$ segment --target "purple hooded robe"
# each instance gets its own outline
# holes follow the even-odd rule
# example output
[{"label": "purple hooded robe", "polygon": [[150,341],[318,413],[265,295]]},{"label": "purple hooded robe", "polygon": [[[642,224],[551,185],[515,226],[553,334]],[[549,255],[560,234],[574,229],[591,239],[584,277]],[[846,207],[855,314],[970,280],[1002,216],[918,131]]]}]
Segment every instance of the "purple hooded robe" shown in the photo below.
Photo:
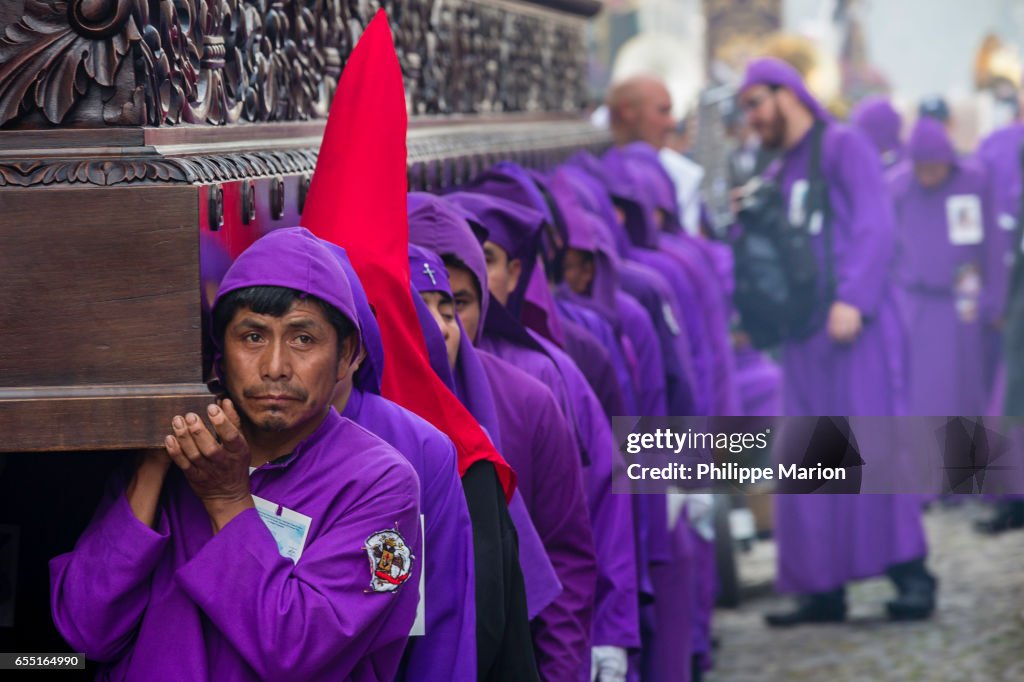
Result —
[{"label": "purple hooded robe", "polygon": [[456,451],[450,439],[422,418],[379,395],[384,356],[379,327],[359,280],[341,247],[325,242],[345,270],[351,287],[367,358],[354,380],[351,394],[341,414],[383,439],[407,458],[419,475],[424,525],[425,635],[411,638],[404,654],[399,680],[475,680],[477,674],[476,657],[476,630],[472,527],[465,497],[458,473]]},{"label": "purple hooded robe", "polygon": [[[873,147],[859,132],[833,122],[806,89],[797,71],[775,58],[755,60],[749,66],[741,91],[758,84],[788,87],[817,119],[826,123],[822,147],[822,173],[827,183],[832,210],[833,256],[837,299],[858,308],[865,321],[858,340],[846,346],[832,341],[824,328],[807,340],[788,343],[783,347],[784,405],[786,415],[905,415],[904,334],[889,278],[895,247],[895,229],[880,161]],[[777,586],[782,592],[809,593],[833,590],[851,580],[880,575],[891,565],[923,557],[926,552],[919,497],[912,495],[871,495],[795,494],[776,496],[776,535],[779,549]],[[807,178],[811,133],[783,154],[776,170],[784,193],[795,206],[793,186]],[[878,432],[861,446],[883,450],[898,440]],[[821,235],[814,240],[819,271],[826,271]]]},{"label": "purple hooded robe", "polygon": [[[706,324],[708,348],[711,354],[710,383],[712,414],[735,415],[740,413],[740,405],[735,382],[735,365],[729,332],[731,312],[731,301],[728,292],[729,286],[722,275],[731,276],[731,256],[727,247],[687,233],[681,226],[681,210],[677,202],[677,194],[671,178],[663,168],[657,151],[646,143],[638,142],[607,152],[605,164],[636,174],[638,187],[646,197],[647,211],[640,213],[646,220],[654,216],[653,211],[660,211],[663,217],[663,225],[659,228],[653,224],[646,229],[654,231],[643,240],[656,244],[663,251],[672,255],[684,264],[697,293]],[[614,157],[621,155],[636,163],[623,164]]]},{"label": "purple hooded robe", "polygon": [[[289,455],[254,469],[250,482],[252,493],[311,518],[301,556],[295,561],[281,554],[274,536],[256,509],[243,511],[214,536],[208,514],[176,466],[168,471],[153,528],[141,523],[132,513],[123,489],[127,480],[115,480],[74,550],[51,560],[51,603],[55,625],[73,649],[103,663],[100,674],[106,679],[281,680],[393,680],[418,603],[420,536],[419,482],[412,467],[399,452],[330,408],[318,429]],[[290,227],[260,238],[235,261],[221,284],[217,299],[237,288],[260,285],[286,286],[313,295],[336,307],[358,328],[358,320],[345,274],[331,254],[307,230]],[[402,535],[413,556],[408,578],[392,592],[372,588],[373,568],[366,542],[386,528]]]},{"label": "purple hooded robe", "polygon": [[[573,437],[550,391],[520,370],[492,356],[476,352],[467,338],[461,345],[455,371],[459,374],[468,355],[478,358],[493,396],[502,441],[502,454],[516,471],[523,500],[563,588],[553,601],[537,615],[533,622],[534,645],[539,670],[543,679],[558,679],[568,671],[576,671],[589,651],[589,631],[596,577],[592,532],[587,517],[580,470],[580,460]],[[420,291],[441,291],[451,296],[445,267],[439,256],[418,246],[410,246],[410,261],[413,285]],[[410,211],[410,234],[415,241],[421,221],[436,221],[436,205],[426,204]],[[431,274],[426,276],[422,263],[429,266]]]},{"label": "purple hooded robe", "polygon": [[[696,387],[691,356],[691,345],[685,329],[679,322],[684,316],[667,280],[655,270],[627,259],[628,246],[623,232],[618,228],[614,205],[606,190],[603,167],[597,159],[587,154],[577,154],[571,163],[562,167],[560,174],[569,181],[583,207],[601,218],[601,228],[606,242],[613,244],[619,259],[619,280],[623,290],[643,306],[656,331],[665,374],[667,413],[679,415],[695,414],[696,404],[695,397]],[[657,411],[644,409],[643,414],[657,415]],[[639,395],[640,402],[644,404],[644,395]]]},{"label": "purple hooded robe", "polygon": [[895,271],[908,330],[928,330],[923,335],[911,336],[909,359],[909,413],[924,416],[977,415],[985,412],[990,389],[985,380],[985,331],[994,318],[984,294],[994,221],[988,198],[988,182],[984,171],[971,162],[959,160],[941,122],[925,117],[916,124],[908,144],[909,163],[937,162],[951,165],[951,175],[940,187],[924,188],[915,179],[912,168],[897,176],[892,187],[900,249]]},{"label": "purple hooded robe", "polygon": [[619,338],[623,347],[629,349],[632,356],[631,378],[636,398],[636,414],[650,415],[663,414],[666,408],[665,373],[657,336],[653,323],[642,306],[632,297],[619,290],[619,258],[604,229],[600,218],[588,212],[577,200],[570,180],[560,173],[552,179],[551,189],[566,229],[567,246],[589,254],[594,258],[595,274],[588,293],[584,295],[575,294],[564,282],[556,293],[560,300],[572,301],[579,307],[586,308],[600,315]]},{"label": "purple hooded robe", "polygon": [[[500,420],[493,392],[479,355],[470,344],[460,344],[455,369],[449,368],[445,342],[437,325],[429,310],[419,297],[420,286],[439,286],[448,292],[447,273],[432,251],[410,245],[410,267],[416,267],[417,271],[411,273],[411,287],[414,294],[413,302],[417,310],[432,366],[436,373],[450,383],[450,388],[485,430],[499,452],[503,452]],[[562,586],[523,499],[518,489],[507,507],[517,532],[519,541],[519,559],[527,594],[528,617],[532,620],[561,594]],[[421,269],[425,263],[431,266],[433,278],[441,284],[434,285]]]},{"label": "purple hooded robe", "polygon": [[685,327],[689,342],[696,389],[695,413],[699,415],[711,414],[715,409],[715,395],[718,390],[713,379],[716,370],[715,335],[708,326],[713,323],[707,314],[709,299],[702,295],[702,285],[694,259],[682,259],[678,255],[659,250],[659,237],[647,191],[641,184],[640,162],[613,150],[604,159],[608,191],[624,214],[625,226],[614,229],[628,233],[631,244],[626,247],[626,257],[656,270],[670,283],[682,313],[680,324]]},{"label": "purple hooded robe", "polygon": [[[632,516],[629,498],[611,494],[612,468],[618,456],[609,425],[596,398],[580,371],[552,344],[539,347],[537,339],[516,328],[516,323],[506,317],[499,321],[505,326],[502,338],[491,338],[487,329],[482,330],[481,345],[499,357],[531,374],[541,360],[550,366],[543,371],[554,372],[554,380],[563,385],[566,395],[572,399],[572,416],[581,439],[589,454],[589,464],[583,469],[583,478],[596,547],[598,578],[592,637],[593,644],[631,648],[639,645],[636,605],[636,565],[632,552],[622,550],[633,547]],[[430,246],[446,256],[454,256],[470,270],[481,289],[482,306],[489,311],[487,324],[492,325],[490,316],[494,309],[505,310],[495,301],[488,299],[486,266],[480,244],[463,215],[446,223],[422,221],[410,222],[411,239]],[[496,208],[510,203],[484,196]],[[515,213],[533,221],[529,212],[513,212],[514,204],[505,219]],[[582,669],[589,669],[589,654]],[[551,386],[535,374],[547,386]]]},{"label": "purple hooded robe", "polygon": [[881,157],[883,165],[887,168],[893,167],[905,158],[906,153],[901,138],[902,118],[887,96],[870,96],[859,102],[850,115],[851,124],[865,134],[870,140]]}]

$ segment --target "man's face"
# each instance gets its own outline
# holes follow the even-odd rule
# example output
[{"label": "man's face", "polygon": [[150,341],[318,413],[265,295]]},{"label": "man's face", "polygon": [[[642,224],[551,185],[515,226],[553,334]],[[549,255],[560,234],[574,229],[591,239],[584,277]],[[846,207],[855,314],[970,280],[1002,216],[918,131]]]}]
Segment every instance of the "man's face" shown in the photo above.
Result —
[{"label": "man's face", "polygon": [[653,211],[654,222],[659,231],[663,231],[670,222],[669,214],[663,209],[658,208]]},{"label": "man's face", "polygon": [[675,121],[672,115],[672,104],[671,97],[667,89],[659,84],[652,84],[645,91],[644,96],[637,104],[636,138],[646,142],[659,149],[667,144],[668,139],[675,126]]},{"label": "man's face", "polygon": [[757,85],[744,90],[739,97],[739,104],[745,114],[747,123],[752,131],[759,137],[763,146],[768,149],[777,149],[781,147],[785,139],[786,127],[786,120],[779,102],[779,92],[763,85]]},{"label": "man's face", "polygon": [[479,328],[482,305],[478,293],[476,278],[467,268],[448,264],[447,268],[450,284],[453,294],[455,311],[459,316],[464,330],[470,340],[477,338],[477,332]]},{"label": "man's face", "polygon": [[521,272],[521,264],[519,259],[509,259],[508,254],[502,247],[491,241],[486,241],[483,246],[487,266],[488,280],[488,286],[490,294],[503,305],[506,305],[510,295],[516,290]]},{"label": "man's face", "polygon": [[452,299],[445,293],[433,291],[420,292],[421,298],[427,306],[438,325],[445,342],[450,368],[455,368],[457,360],[461,335],[459,327],[455,320],[455,314]]},{"label": "man's face", "polygon": [[594,276],[594,262],[593,255],[587,252],[571,248],[566,251],[563,262],[563,274],[565,282],[574,293],[584,295],[588,293]]},{"label": "man's face", "polygon": [[937,187],[945,182],[949,176],[951,171],[951,165],[946,163],[938,162],[923,162],[914,164],[914,172],[917,182],[923,187],[927,189]]},{"label": "man's face", "polygon": [[284,432],[302,429],[322,417],[328,408],[336,383],[349,373],[354,346],[354,335],[344,341],[339,358],[337,333],[317,302],[297,300],[284,315],[279,317],[254,313],[248,308],[239,310],[225,329],[223,367],[228,394],[252,427],[258,431]]}]

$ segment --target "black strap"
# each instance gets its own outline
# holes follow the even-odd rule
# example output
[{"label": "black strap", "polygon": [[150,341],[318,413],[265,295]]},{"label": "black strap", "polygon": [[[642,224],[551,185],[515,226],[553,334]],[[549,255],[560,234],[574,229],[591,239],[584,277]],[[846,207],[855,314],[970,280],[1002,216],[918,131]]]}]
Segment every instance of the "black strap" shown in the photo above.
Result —
[{"label": "black strap", "polygon": [[822,221],[822,234],[824,241],[825,281],[827,303],[831,304],[835,297],[836,287],[833,260],[832,208],[828,193],[828,187],[821,170],[821,163],[824,133],[826,128],[825,121],[816,120],[811,133],[811,156],[808,169],[808,189],[805,205],[805,229],[809,230],[815,214],[820,212]]}]

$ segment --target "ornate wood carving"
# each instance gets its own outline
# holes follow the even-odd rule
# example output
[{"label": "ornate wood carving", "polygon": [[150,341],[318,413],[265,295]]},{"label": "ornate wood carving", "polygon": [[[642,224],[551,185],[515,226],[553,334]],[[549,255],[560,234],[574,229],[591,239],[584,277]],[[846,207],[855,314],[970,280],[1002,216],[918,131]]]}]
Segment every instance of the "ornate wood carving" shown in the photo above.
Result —
[{"label": "ornate wood carving", "polygon": [[[91,158],[0,159],[0,186],[28,187],[67,184],[106,186],[129,184],[177,183],[196,184],[214,183],[268,176],[311,174],[315,167],[317,152],[315,148],[279,149],[225,153],[162,156],[153,148],[141,147],[135,156],[122,148],[111,149],[108,157],[95,158],[95,149],[90,149]],[[528,167],[545,167],[583,148],[598,150],[607,145],[607,134],[581,121],[539,121],[533,123],[453,126],[442,129],[413,129],[408,142],[411,189],[439,188],[462,182],[500,158],[516,161]],[[437,179],[428,182],[420,177],[420,168],[430,168],[438,165]]]},{"label": "ornate wood carving", "polygon": [[[0,35],[0,125],[30,127],[72,123],[89,126],[203,124],[307,120],[325,117],[346,57],[379,3],[374,0],[25,0],[23,14]],[[578,14],[537,8],[514,11],[509,4],[490,4],[477,0],[386,0],[409,95],[411,113],[422,114],[580,110],[585,102],[585,54],[581,16],[600,6],[593,0],[543,0],[546,4]]]}]

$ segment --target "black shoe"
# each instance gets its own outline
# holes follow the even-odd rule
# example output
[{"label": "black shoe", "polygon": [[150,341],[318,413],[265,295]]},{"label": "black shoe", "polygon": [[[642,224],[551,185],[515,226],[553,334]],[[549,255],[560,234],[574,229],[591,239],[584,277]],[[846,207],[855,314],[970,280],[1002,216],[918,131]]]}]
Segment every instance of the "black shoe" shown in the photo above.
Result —
[{"label": "black shoe", "polygon": [[845,621],[846,617],[845,590],[841,589],[831,592],[808,595],[799,598],[797,607],[793,610],[787,612],[768,614],[764,615],[766,624],[772,627],[787,627],[807,623],[833,623]]},{"label": "black shoe", "polygon": [[935,608],[938,580],[925,567],[924,559],[922,558],[890,567],[887,572],[895,584],[899,593],[896,599],[887,602],[886,607],[890,619],[896,621],[924,620],[931,616]]},{"label": "black shoe", "polygon": [[980,520],[975,522],[975,528],[979,533],[994,535],[1010,530],[1024,528],[1024,501],[1016,500],[997,503],[994,515],[988,519]]}]

